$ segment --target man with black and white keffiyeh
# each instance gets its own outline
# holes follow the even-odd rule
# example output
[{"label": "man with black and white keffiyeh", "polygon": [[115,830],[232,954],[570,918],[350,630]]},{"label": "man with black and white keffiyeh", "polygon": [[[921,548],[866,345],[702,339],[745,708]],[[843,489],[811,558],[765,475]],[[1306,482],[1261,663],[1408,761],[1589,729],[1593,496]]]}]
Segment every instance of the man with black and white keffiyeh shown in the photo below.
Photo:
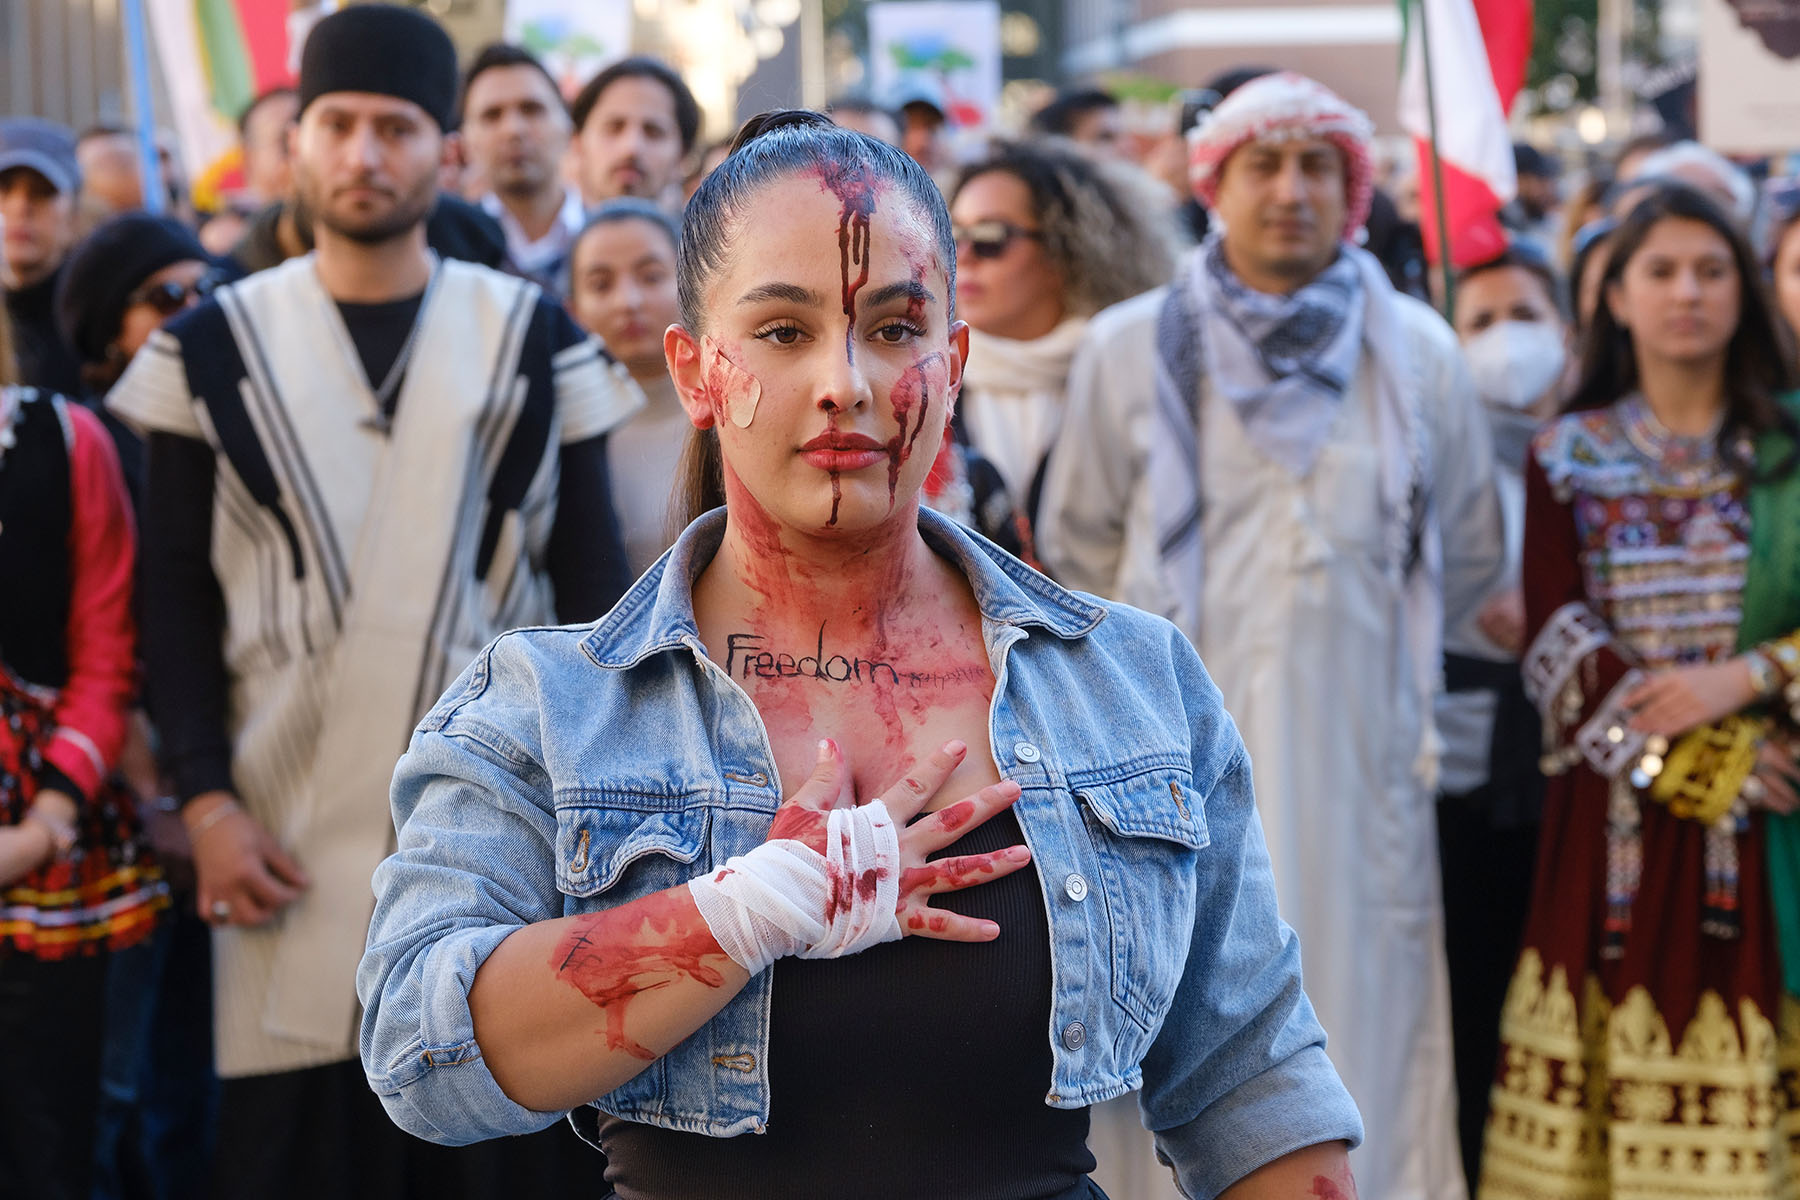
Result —
[{"label": "man with black and white keffiyeh", "polygon": [[1393,1200],[1459,1200],[1466,1191],[1459,1162],[1432,796],[1439,748],[1431,714],[1440,683],[1443,627],[1479,606],[1501,573],[1501,527],[1486,429],[1451,331],[1432,309],[1394,291],[1377,261],[1355,245],[1372,197],[1368,117],[1311,79],[1279,72],[1238,88],[1191,135],[1191,177],[1216,226],[1170,285],[1096,315],[1071,368],[1068,417],[1048,465],[1038,525],[1040,556],[1062,582],[1168,615],[1198,646],[1247,742],[1282,909],[1306,946],[1307,988],[1330,1038],[1329,1054],[1366,1118],[1367,1142],[1351,1158],[1362,1194]]}]

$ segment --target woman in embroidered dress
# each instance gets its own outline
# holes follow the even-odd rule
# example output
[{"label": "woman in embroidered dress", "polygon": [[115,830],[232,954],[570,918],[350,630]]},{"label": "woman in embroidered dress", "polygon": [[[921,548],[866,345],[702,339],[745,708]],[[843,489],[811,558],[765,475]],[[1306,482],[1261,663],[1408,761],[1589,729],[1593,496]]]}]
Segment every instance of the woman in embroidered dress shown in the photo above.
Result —
[{"label": "woman in embroidered dress", "polygon": [[8,323],[0,313],[0,577],[7,584],[0,602],[0,1196],[52,1200],[87,1200],[94,1153],[109,952],[144,940],[168,899],[160,871],[143,849],[133,804],[111,778],[127,733],[135,674],[130,606],[133,553],[132,521],[116,451],[99,419],[72,401],[16,386]]},{"label": "woman in embroidered dress", "polygon": [[1800,1010],[1784,992],[1779,927],[1800,917],[1795,877],[1767,853],[1791,833],[1797,788],[1791,746],[1800,691],[1800,496],[1789,363],[1750,247],[1716,203],[1685,186],[1664,185],[1640,202],[1616,232],[1578,388],[1564,415],[1537,436],[1527,465],[1525,539],[1526,687],[1544,717],[1549,783],[1532,911],[1502,1021],[1502,1051],[1483,1165],[1482,1198],[1788,1200],[1800,1195]]},{"label": "woman in embroidered dress", "polygon": [[894,148],[800,112],[754,119],[686,207],[678,268],[682,319],[664,345],[684,411],[716,450],[726,504],[699,517],[611,613],[590,627],[515,631],[492,644],[422,723],[395,777],[398,850],[375,874],[377,906],[360,975],[364,1067],[392,1116],[420,1136],[457,1143],[545,1127],[564,1112],[606,1151],[606,1181],[621,1198],[1091,1200],[1088,1107],[1132,1090],[1188,1194],[1251,1200],[1354,1197],[1345,1144],[1361,1129],[1301,988],[1297,946],[1280,921],[1241,742],[1190,646],[1167,621],[1071,594],[919,502],[959,387],[967,328],[954,318],[955,249],[941,195],[918,164]]}]

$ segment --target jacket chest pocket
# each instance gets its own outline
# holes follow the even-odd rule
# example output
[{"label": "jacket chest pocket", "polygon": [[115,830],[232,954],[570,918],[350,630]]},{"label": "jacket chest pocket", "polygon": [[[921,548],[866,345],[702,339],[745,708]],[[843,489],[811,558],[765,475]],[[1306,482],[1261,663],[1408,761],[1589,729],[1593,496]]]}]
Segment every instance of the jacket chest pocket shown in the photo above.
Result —
[{"label": "jacket chest pocket", "polygon": [[[710,863],[701,861],[707,852],[712,810],[709,806],[645,809],[598,798],[591,802],[558,806],[556,842],[558,889],[576,902],[573,911],[610,907],[685,883]],[[605,896],[603,903],[578,903]]]},{"label": "jacket chest pocket", "polygon": [[1096,859],[1111,932],[1112,990],[1115,999],[1147,1032],[1155,1032],[1167,1011],[1184,967],[1195,921],[1195,876],[1199,851],[1210,843],[1203,812],[1188,772],[1170,769],[1147,772],[1116,782],[1082,785],[1074,790]]}]

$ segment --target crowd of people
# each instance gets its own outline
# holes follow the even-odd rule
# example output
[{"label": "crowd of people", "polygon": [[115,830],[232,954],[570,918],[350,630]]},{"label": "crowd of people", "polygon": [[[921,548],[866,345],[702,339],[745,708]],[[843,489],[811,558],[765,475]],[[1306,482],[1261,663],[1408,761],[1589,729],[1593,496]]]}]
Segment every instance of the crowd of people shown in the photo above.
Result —
[{"label": "crowd of people", "polygon": [[1370,118],[1317,81],[1273,68],[1230,71],[1146,140],[1101,89],[1062,92],[1019,131],[957,158],[930,89],[764,115],[713,144],[681,75],[654,57],[621,59],[568,99],[528,50],[496,43],[468,57],[420,10],[366,4],[321,19],[296,76],[241,115],[242,188],[201,213],[167,152],[148,213],[135,130],[0,118],[0,561],[12,581],[0,618],[0,1197],[619,1196],[1299,1197],[1800,1199],[1800,195],[1697,143],[1651,133],[1579,168],[1522,144],[1506,251],[1442,281],[1422,257],[1415,181],[1381,157]]}]

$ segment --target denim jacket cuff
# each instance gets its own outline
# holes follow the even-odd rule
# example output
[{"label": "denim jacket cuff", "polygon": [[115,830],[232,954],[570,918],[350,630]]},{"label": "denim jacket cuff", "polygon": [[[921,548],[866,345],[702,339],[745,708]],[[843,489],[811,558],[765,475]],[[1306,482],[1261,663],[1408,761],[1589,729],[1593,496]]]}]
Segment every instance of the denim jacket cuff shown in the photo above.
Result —
[{"label": "denim jacket cuff", "polygon": [[1305,1147],[1342,1140],[1353,1148],[1361,1143],[1364,1129],[1357,1109],[1321,1046],[1306,1047],[1223,1096],[1188,1123],[1154,1133],[1159,1156],[1172,1163],[1184,1193],[1198,1200],[1209,1200],[1259,1168]]},{"label": "denim jacket cuff", "polygon": [[549,1127],[566,1114],[527,1109],[507,1097],[489,1070],[476,1041],[467,997],[478,969],[516,926],[486,926],[457,931],[435,942],[418,965],[421,1021],[417,1033],[407,1040],[405,1050],[379,1072],[365,1057],[370,1084],[397,1125],[414,1135],[444,1144],[460,1145],[497,1137],[523,1135]]}]

